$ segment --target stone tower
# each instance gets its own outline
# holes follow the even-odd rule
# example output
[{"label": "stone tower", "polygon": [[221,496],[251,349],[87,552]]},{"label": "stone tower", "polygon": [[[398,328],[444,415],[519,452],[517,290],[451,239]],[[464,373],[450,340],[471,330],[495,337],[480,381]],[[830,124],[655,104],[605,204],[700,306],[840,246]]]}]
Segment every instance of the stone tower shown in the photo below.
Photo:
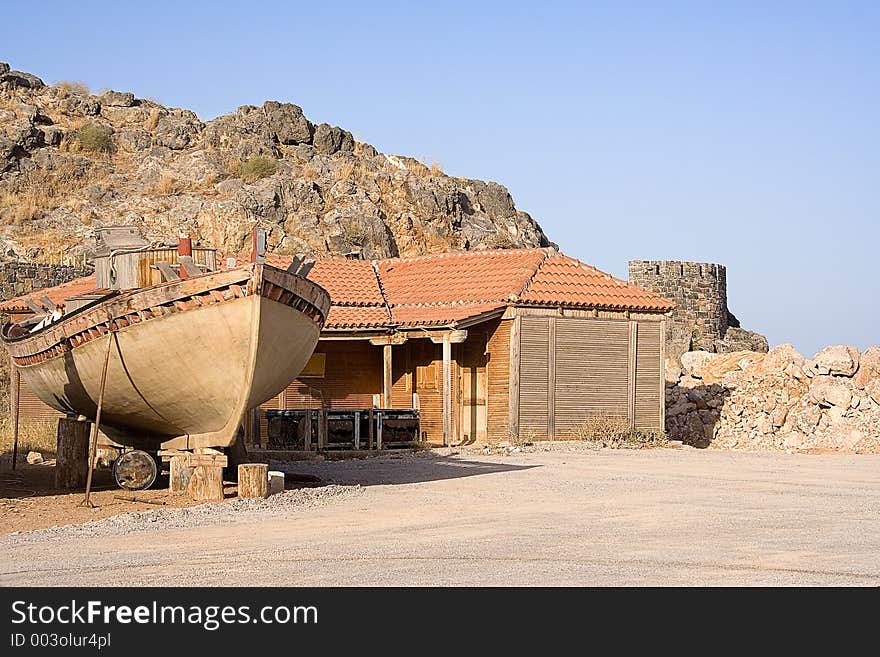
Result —
[{"label": "stone tower", "polygon": [[741,350],[768,351],[767,339],[756,333],[742,329],[737,318],[728,310],[726,268],[721,264],[678,261],[629,261],[629,281],[672,300],[677,304],[667,334],[667,350],[670,355],[677,355],[692,350],[703,350],[713,352],[728,352]]}]

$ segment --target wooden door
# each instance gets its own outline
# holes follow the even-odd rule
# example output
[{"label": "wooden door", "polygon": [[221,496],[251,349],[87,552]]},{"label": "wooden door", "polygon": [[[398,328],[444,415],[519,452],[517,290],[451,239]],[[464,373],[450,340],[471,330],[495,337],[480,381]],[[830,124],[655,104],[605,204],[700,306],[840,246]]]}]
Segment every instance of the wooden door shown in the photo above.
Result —
[{"label": "wooden door", "polygon": [[461,351],[461,357],[458,364],[459,375],[458,379],[459,385],[458,397],[460,401],[460,409],[459,439],[464,444],[469,444],[477,442],[486,442],[488,435],[487,393],[486,358],[484,345],[476,341],[472,343],[463,343]]}]

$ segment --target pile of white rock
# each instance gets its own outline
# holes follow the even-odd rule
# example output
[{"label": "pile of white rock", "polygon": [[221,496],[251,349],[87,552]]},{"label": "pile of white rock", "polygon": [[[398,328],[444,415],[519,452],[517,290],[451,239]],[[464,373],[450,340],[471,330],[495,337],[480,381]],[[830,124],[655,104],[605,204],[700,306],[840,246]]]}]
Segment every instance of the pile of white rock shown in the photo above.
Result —
[{"label": "pile of white rock", "polygon": [[808,361],[789,344],[783,344],[765,354],[747,351],[719,354],[698,351],[685,353],[677,360],[667,361],[666,428],[668,436],[698,446],[745,449],[826,450],[862,453],[880,453],[880,347],[871,347],[862,352],[851,346],[838,345],[825,348]]}]

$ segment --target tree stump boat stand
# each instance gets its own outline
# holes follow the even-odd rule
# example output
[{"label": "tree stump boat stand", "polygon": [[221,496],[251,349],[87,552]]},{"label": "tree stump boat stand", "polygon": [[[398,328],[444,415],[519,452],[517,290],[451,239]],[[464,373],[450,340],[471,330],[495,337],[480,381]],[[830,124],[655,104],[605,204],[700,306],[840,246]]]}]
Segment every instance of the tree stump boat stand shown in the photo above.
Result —
[{"label": "tree stump boat stand", "polygon": [[[200,466],[227,468],[229,458],[218,450],[209,450],[204,448],[195,452],[179,450],[160,450],[157,455],[164,461],[169,461],[169,488],[172,493],[179,493],[189,491],[190,481],[195,469]],[[221,483],[223,478],[221,473],[220,477]]]},{"label": "tree stump boat stand", "polygon": [[238,496],[241,498],[258,498],[265,499],[269,495],[268,484],[268,465],[261,463],[252,463],[238,465]]},{"label": "tree stump boat stand", "polygon": [[194,468],[188,484],[188,492],[195,501],[204,502],[218,502],[224,500],[223,481],[223,468],[220,466],[204,465],[199,465]]},{"label": "tree stump boat stand", "polygon": [[59,418],[57,425],[57,435],[55,477],[55,487],[64,490],[81,490],[85,485],[88,477],[89,463],[89,443],[91,422],[68,418]]}]

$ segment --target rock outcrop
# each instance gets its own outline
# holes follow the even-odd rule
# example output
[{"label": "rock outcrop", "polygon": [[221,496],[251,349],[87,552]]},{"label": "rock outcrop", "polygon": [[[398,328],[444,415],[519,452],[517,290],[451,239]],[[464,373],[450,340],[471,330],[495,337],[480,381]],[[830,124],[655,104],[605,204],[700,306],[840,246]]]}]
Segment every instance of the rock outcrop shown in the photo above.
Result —
[{"label": "rock outcrop", "polygon": [[880,347],[872,347],[862,352],[852,346],[833,346],[822,350],[808,361],[789,344],[776,347],[765,354],[747,351],[724,354],[686,352],[667,369],[667,409],[666,430],[670,438],[682,440],[692,445],[742,449],[831,450],[865,453],[880,453]]},{"label": "rock outcrop", "polygon": [[192,111],[168,107],[118,90],[91,96],[80,84],[46,85],[37,77],[0,65],[0,221],[5,226],[2,247],[25,260],[47,249],[70,248],[87,242],[95,224],[135,224],[149,240],[175,239],[180,230],[230,253],[245,249],[250,231],[257,223],[266,229],[271,252],[319,254],[358,253],[371,258],[489,247],[532,247],[550,244],[539,225],[526,213],[516,208],[507,189],[496,183],[453,177],[411,158],[383,154],[340,127],[310,121],[297,105],[271,101],[204,122]]}]

